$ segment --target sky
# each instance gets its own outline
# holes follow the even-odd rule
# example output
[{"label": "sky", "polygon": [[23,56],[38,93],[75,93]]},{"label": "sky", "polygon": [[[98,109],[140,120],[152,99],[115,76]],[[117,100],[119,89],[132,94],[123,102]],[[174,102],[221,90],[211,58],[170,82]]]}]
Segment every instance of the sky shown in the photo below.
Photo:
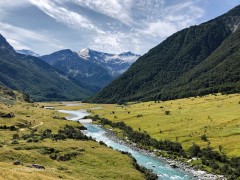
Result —
[{"label": "sky", "polygon": [[42,55],[47,54],[64,49],[70,49],[74,51],[78,51],[84,48],[89,48],[103,52],[114,53],[119,53],[129,51],[142,55],[161,42],[172,34],[182,29],[193,25],[197,25],[214,18],[228,11],[232,8],[240,4],[240,0],[16,0],[12,1],[8,0],[0,0],[0,32],[16,50],[23,49],[29,49]]}]

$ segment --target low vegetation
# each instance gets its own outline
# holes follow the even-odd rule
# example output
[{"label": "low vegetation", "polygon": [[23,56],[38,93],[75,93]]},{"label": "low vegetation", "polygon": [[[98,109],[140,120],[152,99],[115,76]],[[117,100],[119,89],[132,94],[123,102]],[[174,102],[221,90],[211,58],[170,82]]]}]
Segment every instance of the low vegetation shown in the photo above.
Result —
[{"label": "low vegetation", "polygon": [[[201,97],[197,97],[168,101],[164,102],[160,101],[155,101],[143,103],[130,103],[123,105],[98,105],[102,107],[91,111],[94,116],[93,119],[99,119],[102,125],[109,125],[118,129],[114,130],[119,133],[119,137],[126,138],[137,144],[150,150],[156,149],[163,150],[158,153],[176,159],[198,157],[191,162],[193,166],[212,172],[226,175],[234,179],[239,176],[240,155],[238,150],[240,145],[239,139],[240,137],[240,116],[239,112],[240,104],[240,94],[224,95],[217,94]],[[138,116],[141,112],[141,117]]]},{"label": "low vegetation", "polygon": [[[113,150],[92,140],[81,133],[82,126],[77,122],[67,121],[62,118],[53,118],[56,117],[64,117],[65,115],[56,111],[55,109],[45,109],[44,106],[50,106],[55,105],[52,103],[27,103],[14,98],[10,103],[6,100],[0,104],[0,111],[5,114],[13,112],[15,116],[11,118],[0,118],[0,179],[87,179],[144,179],[144,172],[136,168],[134,159],[122,153]],[[60,109],[64,107],[62,103],[55,103]]]}]

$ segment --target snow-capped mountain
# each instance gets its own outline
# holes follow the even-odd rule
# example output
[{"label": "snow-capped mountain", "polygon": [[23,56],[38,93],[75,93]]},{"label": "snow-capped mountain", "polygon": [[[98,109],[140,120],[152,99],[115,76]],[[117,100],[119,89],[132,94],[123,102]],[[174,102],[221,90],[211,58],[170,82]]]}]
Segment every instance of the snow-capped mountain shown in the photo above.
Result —
[{"label": "snow-capped mountain", "polygon": [[35,57],[39,57],[40,55],[30,50],[23,49],[21,50],[16,50],[17,53],[26,55],[30,55]]},{"label": "snow-capped mountain", "polygon": [[41,59],[60,71],[63,72],[73,78],[77,80],[83,84],[90,87],[94,92],[98,91],[104,87],[108,84],[113,80],[113,78],[106,69],[99,65],[91,61],[85,61],[87,60],[80,57],[79,57],[77,53],[72,51],[69,49],[65,49],[53,53],[48,55],[46,55],[39,57]]},{"label": "snow-capped mountain", "polygon": [[115,77],[118,76],[127,70],[131,65],[133,63],[141,56],[130,52],[126,52],[119,54],[112,54],[101,52],[96,51],[88,48],[86,48],[81,50],[78,53],[79,57],[84,58],[82,59],[88,60],[94,63],[98,64],[109,71],[110,74]]}]

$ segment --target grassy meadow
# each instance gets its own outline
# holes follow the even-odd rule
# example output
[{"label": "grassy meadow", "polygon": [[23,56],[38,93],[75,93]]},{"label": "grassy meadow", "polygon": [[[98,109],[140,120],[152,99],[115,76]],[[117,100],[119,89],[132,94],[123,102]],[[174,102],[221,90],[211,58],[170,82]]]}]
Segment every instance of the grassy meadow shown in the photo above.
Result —
[{"label": "grassy meadow", "polygon": [[[100,105],[100,109],[91,110],[92,113],[108,119],[114,122],[119,122],[121,121],[132,127],[134,130],[143,132],[146,131],[149,135],[158,140],[163,139],[180,142],[183,146],[184,149],[188,149],[194,143],[202,147],[205,147],[209,145],[219,152],[220,150],[230,156],[240,156],[240,94],[223,95],[218,94],[214,95],[209,95],[201,97],[196,97],[166,101],[165,102],[157,101],[138,103],[129,103],[125,105],[108,104]],[[206,135],[207,139],[203,140],[202,135]]]},{"label": "grassy meadow", "polygon": [[[78,106],[66,106],[61,103],[28,103],[17,101],[17,102],[9,104],[0,103],[0,112],[1,114],[12,112],[15,114],[15,118],[0,118],[0,127],[5,125],[8,127],[13,126],[17,127],[17,130],[4,129],[0,129],[0,179],[144,179],[144,175],[134,168],[132,159],[126,155],[120,153],[91,140],[86,141],[69,139],[57,141],[53,141],[50,139],[44,139],[37,142],[29,142],[21,138],[24,134],[30,134],[34,131],[36,133],[40,133],[47,129],[51,129],[53,133],[57,133],[59,129],[63,128],[66,125],[77,127],[82,126],[78,123],[61,119],[66,115],[55,111],[58,109],[70,109],[75,110],[89,107],[92,105]],[[54,151],[59,156],[71,153],[77,154],[77,156],[65,161],[54,160],[50,158],[50,151]],[[43,170],[27,167],[32,164],[38,164],[42,165],[47,169]],[[57,107],[53,110],[45,109],[41,106],[53,106],[53,105]],[[23,164],[19,165],[13,165],[14,160],[18,160]],[[19,138],[13,139],[13,134],[18,134]]]}]

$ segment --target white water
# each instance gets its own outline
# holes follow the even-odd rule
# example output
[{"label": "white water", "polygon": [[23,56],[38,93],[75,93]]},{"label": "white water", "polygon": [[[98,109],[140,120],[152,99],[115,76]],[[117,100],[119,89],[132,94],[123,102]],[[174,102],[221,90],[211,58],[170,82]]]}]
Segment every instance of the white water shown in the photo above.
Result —
[{"label": "white water", "polygon": [[193,176],[183,171],[183,170],[170,167],[167,163],[160,159],[143,152],[140,152],[129,147],[125,145],[115,142],[106,136],[107,131],[97,125],[92,124],[81,119],[85,116],[90,115],[84,110],[73,111],[65,110],[58,110],[63,113],[70,114],[66,118],[73,121],[78,121],[82,124],[88,129],[84,131],[85,135],[90,136],[97,140],[98,141],[102,141],[108,146],[112,147],[113,149],[128,152],[136,159],[138,164],[143,166],[149,169],[152,169],[154,173],[158,174],[159,178],[159,179],[166,180],[185,180],[194,179]]}]

